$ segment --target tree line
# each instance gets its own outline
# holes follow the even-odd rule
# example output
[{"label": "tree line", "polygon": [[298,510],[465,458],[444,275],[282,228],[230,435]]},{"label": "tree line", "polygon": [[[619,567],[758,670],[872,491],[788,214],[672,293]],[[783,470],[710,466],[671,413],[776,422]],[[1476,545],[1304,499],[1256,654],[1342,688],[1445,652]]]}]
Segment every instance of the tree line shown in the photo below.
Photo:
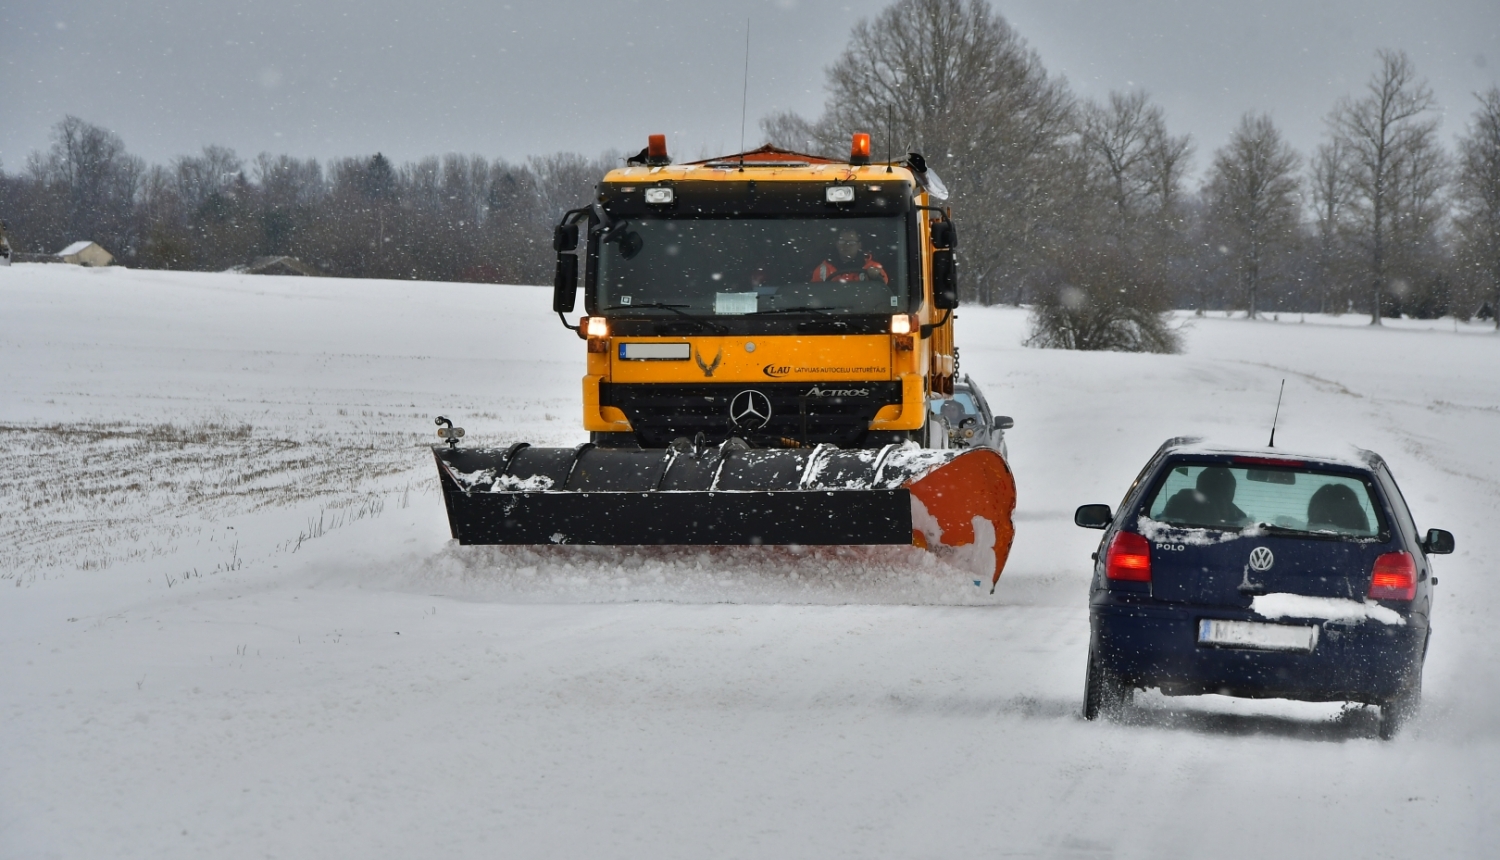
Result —
[{"label": "tree line", "polygon": [[[1100,100],[1080,98],[1053,74],[987,0],[902,0],[853,28],[846,46],[826,73],[827,106],[818,118],[779,112],[760,121],[766,141],[796,151],[842,157],[855,130],[893,139],[899,153],[921,152],[947,183],[960,235],[962,292],[967,301],[1031,305],[1034,345],[1082,348],[1172,350],[1176,341],[1162,314],[1172,308],[1260,313],[1310,311],[1432,317],[1500,309],[1500,87],[1481,93],[1454,149],[1442,144],[1434,95],[1403,52],[1379,50],[1367,84],[1330,107],[1325,140],[1310,154],[1295,152],[1267,113],[1245,113],[1226,144],[1209,154],[1202,183],[1187,185],[1198,149],[1189,135],[1171,133],[1163,109],[1141,90],[1117,91]],[[320,162],[265,154],[248,161],[222,146],[148,167],[107,130],[69,116],[55,127],[50,150],[32,155],[16,175],[0,170],[0,209],[18,251],[53,251],[78,237],[98,240],[128,265],[214,270],[270,255],[294,255],[328,275],[544,283],[552,276],[549,230],[562,212],[592,198],[594,183],[622,157],[561,153],[517,163],[453,154],[397,165],[380,155]]]},{"label": "tree line", "polygon": [[244,265],[259,257],[292,256],[326,275],[504,283],[550,282],[553,266],[550,232],[560,213],[592,198],[598,178],[621,160],[610,152],[593,159],[569,152],[537,157],[516,164],[475,155],[450,154],[397,165],[380,153],[327,162],[264,153],[247,160],[228,147],[213,145],[164,165],[149,165],[129,152],[117,134],[70,115],[54,126],[50,149],[30,155],[23,170],[11,175],[0,168],[0,216],[6,219],[13,249],[22,254],[51,254],[79,237],[97,241],[127,266],[216,271]]}]

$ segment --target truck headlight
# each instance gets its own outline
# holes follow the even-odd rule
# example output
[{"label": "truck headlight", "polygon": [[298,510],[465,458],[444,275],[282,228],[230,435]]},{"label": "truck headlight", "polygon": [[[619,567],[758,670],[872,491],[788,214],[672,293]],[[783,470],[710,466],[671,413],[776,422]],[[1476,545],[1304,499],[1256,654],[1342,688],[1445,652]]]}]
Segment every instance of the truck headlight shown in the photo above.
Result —
[{"label": "truck headlight", "polygon": [[832,185],[825,188],[825,200],[829,203],[848,203],[853,202],[855,196],[854,187],[845,185]]},{"label": "truck headlight", "polygon": [[644,190],[644,199],[647,204],[669,204],[673,202],[674,198],[674,192],[673,188],[667,187],[651,187]]},{"label": "truck headlight", "polygon": [[589,338],[603,338],[608,337],[608,326],[606,318],[598,316],[592,316],[587,319],[586,333]]}]

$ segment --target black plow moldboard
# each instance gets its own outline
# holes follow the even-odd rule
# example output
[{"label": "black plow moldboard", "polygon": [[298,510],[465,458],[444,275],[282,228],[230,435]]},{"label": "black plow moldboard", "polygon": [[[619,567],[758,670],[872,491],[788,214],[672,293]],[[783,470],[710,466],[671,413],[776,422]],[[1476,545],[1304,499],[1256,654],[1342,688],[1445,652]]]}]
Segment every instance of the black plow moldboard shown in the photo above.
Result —
[{"label": "black plow moldboard", "polygon": [[690,448],[623,450],[582,445],[576,448],[534,448],[521,444],[505,449],[434,448],[453,537],[463,544],[728,545],[772,545],[909,544],[912,540],[911,501],[904,483],[911,470],[897,461],[887,462],[890,449],[841,450],[829,445],[808,449],[748,449],[731,445]]}]

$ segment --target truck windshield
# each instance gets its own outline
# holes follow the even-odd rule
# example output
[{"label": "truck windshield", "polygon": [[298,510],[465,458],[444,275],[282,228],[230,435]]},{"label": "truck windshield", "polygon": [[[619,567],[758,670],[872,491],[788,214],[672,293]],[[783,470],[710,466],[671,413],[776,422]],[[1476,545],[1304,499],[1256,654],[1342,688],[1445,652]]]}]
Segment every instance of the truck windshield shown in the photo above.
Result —
[{"label": "truck windshield", "polygon": [[1380,533],[1383,525],[1366,482],[1350,475],[1286,468],[1254,468],[1198,463],[1177,463],[1165,477],[1147,508],[1147,516],[1156,521],[1173,525],[1222,529],[1238,529],[1258,525],[1280,530],[1354,537],[1373,537]]},{"label": "truck windshield", "polygon": [[618,224],[600,241],[596,298],[600,309],[618,312],[628,309],[657,314],[734,315],[797,312],[824,314],[885,314],[906,312],[908,272],[905,223],[899,216],[831,219],[641,219]]}]

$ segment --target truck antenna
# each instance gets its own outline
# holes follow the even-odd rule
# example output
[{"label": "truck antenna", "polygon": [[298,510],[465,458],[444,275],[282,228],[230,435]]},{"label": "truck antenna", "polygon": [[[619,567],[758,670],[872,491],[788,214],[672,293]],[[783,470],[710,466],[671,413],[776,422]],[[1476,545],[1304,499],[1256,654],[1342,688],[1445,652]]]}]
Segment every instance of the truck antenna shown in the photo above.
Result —
[{"label": "truck antenna", "polygon": [[894,105],[892,102],[888,107],[887,151],[887,173],[893,173],[892,162],[892,151],[893,121]]},{"label": "truck antenna", "polygon": [[744,172],[745,133],[748,97],[748,69],[750,50],[750,20],[747,16],[746,29],[746,41],[742,96],[742,116],[740,146],[740,172]]},{"label": "truck antenna", "polygon": [[1279,407],[1284,393],[1285,379],[1283,379],[1280,386],[1280,390],[1278,394],[1278,399],[1272,425],[1268,447],[1274,448],[1274,441],[1277,422],[1279,418]]}]

